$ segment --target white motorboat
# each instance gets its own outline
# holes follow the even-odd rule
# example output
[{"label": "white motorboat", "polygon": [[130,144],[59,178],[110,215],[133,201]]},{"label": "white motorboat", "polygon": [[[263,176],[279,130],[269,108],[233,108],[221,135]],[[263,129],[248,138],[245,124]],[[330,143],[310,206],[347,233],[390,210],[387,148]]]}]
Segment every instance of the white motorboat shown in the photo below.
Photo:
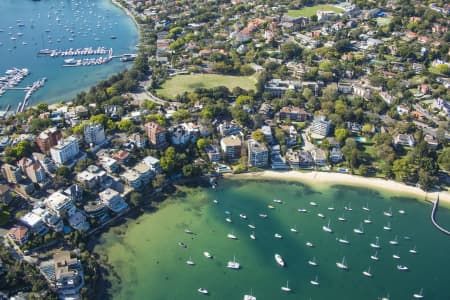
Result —
[{"label": "white motorboat", "polygon": [[414,248],[409,250],[409,253],[413,254],[417,254],[418,253],[416,249],[416,247],[414,247]]},{"label": "white motorboat", "polygon": [[257,228],[252,224],[249,224],[248,227],[252,229],[253,229]]},{"label": "white motorboat", "polygon": [[178,241],[178,245],[183,248],[186,248],[188,246],[186,244],[180,241],[179,243]]},{"label": "white motorboat", "polygon": [[280,204],[282,204],[282,201],[278,199],[274,199],[273,202]]},{"label": "white motorboat", "polygon": [[295,226],[291,228],[290,227],[290,231],[294,233],[297,233],[298,232],[296,228],[296,226]]},{"label": "white motorboat", "polygon": [[228,235],[227,233],[227,238],[235,240],[237,239],[236,235],[233,233],[229,233]]},{"label": "white motorboat", "polygon": [[311,206],[317,206],[317,203],[312,201],[310,203]]},{"label": "white motorboat", "polygon": [[332,233],[333,231],[330,226],[330,222],[331,222],[329,218],[328,224],[323,226],[322,228],[325,232]]},{"label": "white motorboat", "polygon": [[191,230],[187,229],[186,229],[183,231],[187,234],[193,234],[193,232]]},{"label": "white motorboat", "polygon": [[282,235],[278,233],[275,233],[274,236],[275,238],[282,239]]},{"label": "white motorboat", "polygon": [[402,215],[406,213],[404,210],[400,210],[398,211],[400,215],[401,213]]},{"label": "white motorboat", "polygon": [[363,271],[362,274],[367,277],[372,277],[372,273],[370,271],[371,269],[369,265],[368,270]]},{"label": "white motorboat", "polygon": [[316,259],[314,256],[313,259],[308,261],[308,264],[312,266],[317,266],[318,265],[316,261]]},{"label": "white motorboat", "polygon": [[423,292],[423,288],[421,288],[419,293],[414,293],[413,296],[415,299],[420,299],[424,298]]},{"label": "white motorboat", "polygon": [[309,242],[306,242],[306,246],[310,247],[314,247],[313,243]]},{"label": "white motorboat", "polygon": [[393,245],[398,245],[398,238],[399,237],[395,236],[394,240],[389,241],[390,244]]},{"label": "white motorboat", "polygon": [[287,280],[286,286],[282,286],[281,289],[282,291],[289,292],[291,291],[291,288],[289,288],[288,283],[288,282]]},{"label": "white motorboat", "polygon": [[246,215],[241,213],[239,216],[240,218],[245,220],[246,218],[247,220],[247,216]]},{"label": "white motorboat", "polygon": [[209,252],[205,251],[204,253],[203,251],[203,255],[207,258],[212,258],[212,256]]},{"label": "white motorboat", "polygon": [[378,235],[376,238],[376,242],[375,243],[371,243],[370,246],[373,248],[379,249],[381,248],[379,240],[379,239]]},{"label": "white motorboat", "polygon": [[232,222],[231,218],[227,217],[225,220],[229,223],[233,223]]},{"label": "white motorboat", "polygon": [[303,213],[307,213],[308,211],[306,210],[308,209],[301,208],[297,209],[298,212]]},{"label": "white motorboat", "polygon": [[284,267],[285,265],[285,263],[282,257],[280,256],[282,255],[276,254],[274,256],[275,260],[280,266]]},{"label": "white motorboat", "polygon": [[200,294],[204,294],[205,295],[209,293],[208,290],[201,288],[199,288],[198,291]]},{"label": "white motorboat", "polygon": [[317,285],[315,286],[319,285],[318,276],[316,276],[315,279],[310,281],[310,283],[313,285]]},{"label": "white motorboat", "polygon": [[191,265],[195,265],[195,264],[191,257],[190,256],[189,260],[186,261],[186,264]]},{"label": "white motorboat", "polygon": [[361,223],[359,228],[355,228],[353,231],[355,232],[353,233],[360,234],[364,234],[363,224]]},{"label": "white motorboat", "polygon": [[397,265],[397,269],[401,271],[406,271],[410,269],[405,265]]},{"label": "white motorboat", "polygon": [[233,261],[229,261],[227,265],[227,268],[234,269],[240,269],[240,264],[237,262],[236,261],[234,256]]},{"label": "white motorboat", "polygon": [[259,216],[259,217],[263,218],[267,218],[267,214],[260,213]]},{"label": "white motorboat", "polygon": [[345,261],[345,257],[344,256],[341,262],[336,262],[336,265],[339,269],[348,270],[348,267]]},{"label": "white motorboat", "polygon": [[371,259],[377,261],[379,260],[378,254],[376,250],[375,254],[370,256]]},{"label": "white motorboat", "polygon": [[227,210],[226,209],[225,214],[230,215],[231,215],[231,212]]},{"label": "white motorboat", "polygon": [[398,254],[394,254],[391,256],[395,259],[400,259],[400,256]]},{"label": "white motorboat", "polygon": [[250,235],[250,237],[252,240],[256,240],[256,237],[253,231]]},{"label": "white motorboat", "polygon": [[213,202],[213,203],[218,204],[218,200],[214,199]]},{"label": "white motorboat", "polygon": [[316,214],[321,218],[325,218],[325,215],[321,213]]}]

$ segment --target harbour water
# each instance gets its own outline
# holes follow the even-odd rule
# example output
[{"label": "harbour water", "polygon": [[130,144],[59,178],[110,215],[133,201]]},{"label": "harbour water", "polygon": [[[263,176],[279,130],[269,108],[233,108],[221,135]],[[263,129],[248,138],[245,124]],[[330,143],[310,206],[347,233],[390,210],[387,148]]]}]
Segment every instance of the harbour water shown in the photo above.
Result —
[{"label": "harbour water", "polygon": [[[112,4],[110,0],[67,0],[57,1],[1,0],[0,5],[1,16],[0,21],[0,77],[7,69],[18,68],[29,68],[30,74],[16,87],[25,87],[46,76],[47,83],[30,97],[30,106],[40,102],[52,103],[70,100],[79,92],[87,89],[101,80],[106,79],[113,74],[124,70],[129,64],[122,63],[119,59],[114,59],[107,64],[95,66],[68,68],[63,67],[64,60],[71,57],[60,57],[38,56],[39,49],[74,49],[91,47],[95,49],[102,46],[108,49],[113,48],[114,54],[135,53],[138,40],[138,32],[132,20],[119,8]],[[0,110],[11,104],[12,111],[16,108],[19,102],[23,101],[25,94],[24,90],[10,90],[0,97]]]},{"label": "harbour water", "polygon": [[[450,299],[450,289],[448,285],[450,238],[433,228],[430,219],[431,204],[415,199],[358,187],[340,186],[309,186],[293,182],[274,182],[231,179],[222,182],[217,190],[197,188],[183,190],[165,202],[156,213],[143,215],[103,234],[95,251],[108,262],[110,287],[103,293],[102,298],[119,299],[201,299],[198,288],[208,289],[211,299],[241,299],[252,291],[258,299],[376,299],[390,295],[388,299],[410,299],[423,288],[425,299]],[[438,217],[443,226],[450,226],[450,209],[440,208]],[[234,258],[242,265],[240,270],[227,269],[226,264]],[[369,245],[375,242],[378,235],[380,244],[376,261],[370,258],[377,251]],[[349,271],[337,269],[336,263],[341,261],[345,256]],[[285,267],[278,266],[274,258],[275,253],[280,254],[286,263]],[[353,229],[358,228],[362,222],[364,234],[355,234]],[[287,293],[280,290],[288,282],[292,292]],[[322,227],[329,223],[333,233],[326,233]],[[408,271],[398,271],[397,265],[407,265]],[[203,251],[211,252],[213,259],[204,258]],[[361,274],[370,267],[372,278]],[[314,258],[319,266],[311,266],[307,262]],[[195,262],[194,267],[185,263],[190,257]],[[238,240],[226,238],[229,233],[236,235]],[[339,238],[348,240],[349,244],[338,243]],[[383,230],[390,221],[391,231]],[[318,286],[309,283],[317,277]],[[308,210],[307,214],[298,212],[299,208]],[[281,199],[283,204],[274,203],[273,199]],[[190,229],[194,234],[185,234],[184,229]],[[240,218],[238,214],[246,214],[247,220]],[[342,216],[347,220],[343,223],[337,219]],[[274,233],[279,233],[283,238],[275,238]],[[392,217],[384,215],[392,209]],[[257,240],[249,238],[253,231]],[[260,213],[267,214],[267,218],[260,218]],[[316,202],[318,206],[311,206],[310,201]],[[186,244],[186,248],[180,247],[179,242]],[[398,245],[391,244],[397,237]],[[310,241],[315,247],[305,246]],[[320,218],[317,214],[321,213],[326,217]],[[392,258],[395,253],[400,259]],[[232,223],[225,221],[228,216]],[[413,248],[417,253],[410,253]]]}]

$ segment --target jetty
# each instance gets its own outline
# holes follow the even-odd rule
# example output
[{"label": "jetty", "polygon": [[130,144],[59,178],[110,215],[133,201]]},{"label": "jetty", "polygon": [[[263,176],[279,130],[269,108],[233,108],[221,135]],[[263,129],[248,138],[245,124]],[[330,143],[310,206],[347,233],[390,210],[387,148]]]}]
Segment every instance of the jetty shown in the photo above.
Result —
[{"label": "jetty", "polygon": [[26,88],[27,91],[24,98],[23,102],[19,102],[16,112],[23,112],[26,108],[29,103],[29,99],[33,93],[39,89],[39,88],[43,87],[47,79],[45,77],[41,79],[37,81],[36,81],[30,86]]},{"label": "jetty", "polygon": [[450,235],[450,231],[448,230],[447,230],[438,224],[436,220],[436,214],[438,209],[439,203],[439,194],[434,202],[433,207],[431,214],[431,220],[434,226],[440,231],[447,235]]}]

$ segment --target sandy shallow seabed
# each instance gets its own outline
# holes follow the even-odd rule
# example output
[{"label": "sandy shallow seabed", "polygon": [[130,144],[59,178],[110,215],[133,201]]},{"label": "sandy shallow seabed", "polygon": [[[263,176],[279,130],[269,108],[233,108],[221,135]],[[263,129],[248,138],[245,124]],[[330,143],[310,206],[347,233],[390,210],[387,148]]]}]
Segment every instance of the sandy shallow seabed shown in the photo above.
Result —
[{"label": "sandy shallow seabed", "polygon": [[273,179],[297,181],[304,182],[313,185],[314,183],[323,184],[340,184],[366,187],[376,189],[380,189],[393,192],[397,192],[404,195],[411,195],[423,199],[434,201],[439,193],[440,205],[444,204],[446,207],[450,207],[450,193],[446,191],[438,192],[428,193],[414,186],[409,186],[399,182],[377,178],[371,178],[332,172],[321,172],[277,171],[265,171],[261,172],[256,172],[233,175],[226,175],[226,177],[235,178],[260,179]]}]

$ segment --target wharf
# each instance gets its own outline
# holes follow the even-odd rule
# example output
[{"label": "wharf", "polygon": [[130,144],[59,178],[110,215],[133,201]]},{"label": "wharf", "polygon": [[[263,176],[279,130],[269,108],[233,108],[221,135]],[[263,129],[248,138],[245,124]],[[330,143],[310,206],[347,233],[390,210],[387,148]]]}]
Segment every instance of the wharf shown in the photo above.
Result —
[{"label": "wharf", "polygon": [[450,231],[448,230],[447,230],[438,224],[436,220],[436,213],[438,209],[439,203],[439,195],[435,201],[434,200],[433,208],[431,214],[431,220],[434,226],[440,231],[447,235],[450,235]]}]

